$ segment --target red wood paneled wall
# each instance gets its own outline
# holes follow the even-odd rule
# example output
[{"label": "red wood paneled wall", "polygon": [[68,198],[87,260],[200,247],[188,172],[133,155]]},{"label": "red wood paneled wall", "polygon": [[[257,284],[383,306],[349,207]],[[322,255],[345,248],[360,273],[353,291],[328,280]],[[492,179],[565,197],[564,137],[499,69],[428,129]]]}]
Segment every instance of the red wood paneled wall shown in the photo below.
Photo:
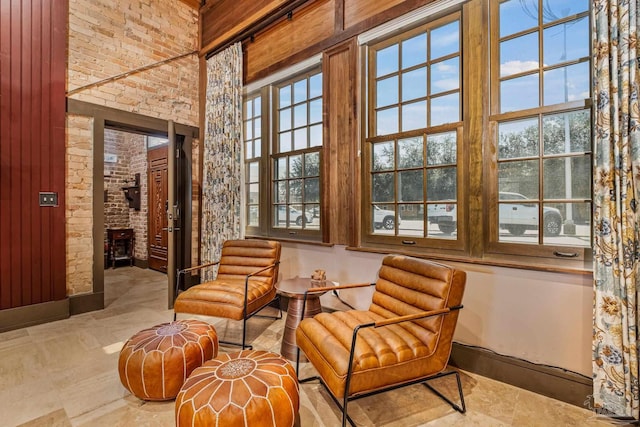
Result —
[{"label": "red wood paneled wall", "polygon": [[[68,12],[68,0],[0,0],[0,309],[5,309],[64,299],[66,294],[65,224],[65,113],[66,47]],[[38,194],[42,191],[57,192],[58,207],[40,207]]]}]

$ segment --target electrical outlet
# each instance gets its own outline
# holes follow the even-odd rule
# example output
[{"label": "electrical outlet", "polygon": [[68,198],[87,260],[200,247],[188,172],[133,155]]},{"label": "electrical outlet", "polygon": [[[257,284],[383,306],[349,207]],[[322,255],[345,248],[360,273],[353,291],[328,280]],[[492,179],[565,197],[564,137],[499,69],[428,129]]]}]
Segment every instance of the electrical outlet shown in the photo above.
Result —
[{"label": "electrical outlet", "polygon": [[58,194],[54,192],[40,192],[39,195],[39,206],[44,207],[54,207],[58,206]]}]

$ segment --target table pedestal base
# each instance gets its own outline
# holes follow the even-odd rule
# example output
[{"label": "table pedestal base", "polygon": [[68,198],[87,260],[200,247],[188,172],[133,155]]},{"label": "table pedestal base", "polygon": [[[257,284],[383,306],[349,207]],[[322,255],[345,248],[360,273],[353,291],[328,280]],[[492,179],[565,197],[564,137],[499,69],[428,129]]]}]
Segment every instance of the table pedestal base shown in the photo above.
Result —
[{"label": "table pedestal base", "polygon": [[[281,352],[282,356],[292,361],[296,360],[297,347],[295,333],[297,327],[302,319],[308,317],[312,317],[321,312],[321,306],[319,296],[312,295],[308,295],[305,310],[304,317],[302,311],[304,296],[297,297],[290,297],[288,305],[287,314],[281,347]],[[300,354],[300,362],[308,362],[303,353]]]}]

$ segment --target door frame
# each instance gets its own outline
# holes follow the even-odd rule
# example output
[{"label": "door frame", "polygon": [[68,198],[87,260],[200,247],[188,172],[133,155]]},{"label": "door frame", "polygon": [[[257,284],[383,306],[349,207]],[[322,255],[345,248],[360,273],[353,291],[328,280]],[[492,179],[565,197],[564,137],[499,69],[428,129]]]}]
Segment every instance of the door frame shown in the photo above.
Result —
[{"label": "door frame", "polygon": [[[72,99],[67,99],[67,114],[93,117],[93,293],[69,296],[69,310],[71,315],[97,310],[104,309],[104,259],[103,255],[104,213],[104,204],[103,200],[104,188],[104,128],[115,128],[126,132],[169,136],[169,120],[156,118]],[[184,136],[183,149],[185,157],[184,162],[188,170],[185,174],[189,178],[193,176],[192,142],[194,138],[199,138],[199,127],[177,123],[173,123],[175,134]],[[191,222],[185,220],[183,231],[182,263],[189,265],[191,261],[191,239],[192,235]],[[184,219],[192,218],[192,184],[190,178],[184,193]],[[169,289],[168,298],[173,292]],[[172,300],[167,307],[171,308]]]}]

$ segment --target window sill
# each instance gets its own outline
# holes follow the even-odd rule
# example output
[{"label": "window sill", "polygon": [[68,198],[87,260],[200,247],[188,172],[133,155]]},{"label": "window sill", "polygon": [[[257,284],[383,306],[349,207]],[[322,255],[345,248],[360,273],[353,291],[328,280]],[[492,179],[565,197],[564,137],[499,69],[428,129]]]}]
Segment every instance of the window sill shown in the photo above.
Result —
[{"label": "window sill", "polygon": [[247,239],[252,239],[267,240],[283,242],[288,243],[299,243],[327,247],[332,247],[335,245],[331,243],[325,243],[315,240],[310,240],[301,238],[297,239],[289,238],[284,238],[276,236],[247,235],[244,237]]},{"label": "window sill", "polygon": [[[578,262],[574,262],[563,259],[553,259],[512,256],[488,255],[482,258],[476,258],[467,256],[447,255],[407,250],[364,247],[347,247],[346,250],[364,252],[384,254],[395,253],[403,255],[426,259],[472,264],[540,271],[581,275],[592,275],[592,262],[588,260]],[[525,263],[522,259],[527,258]]]}]

